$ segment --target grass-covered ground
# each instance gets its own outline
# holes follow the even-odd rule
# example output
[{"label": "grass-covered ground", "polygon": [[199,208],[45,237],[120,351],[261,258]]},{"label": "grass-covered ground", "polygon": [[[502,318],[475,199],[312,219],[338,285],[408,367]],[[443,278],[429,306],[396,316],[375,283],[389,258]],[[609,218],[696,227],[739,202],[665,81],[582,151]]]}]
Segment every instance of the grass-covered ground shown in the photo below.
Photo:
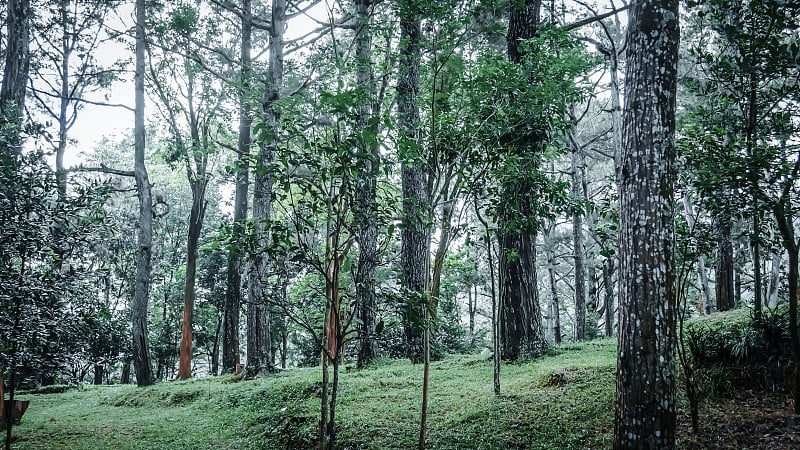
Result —
[{"label": "grass-covered ground", "polygon": [[[17,449],[262,449],[311,448],[314,444],[319,411],[319,369],[293,369],[255,380],[232,383],[225,377],[166,383],[142,389],[131,386],[93,386],[60,394],[24,395],[32,402],[20,425],[14,428]],[[432,382],[429,424],[429,448],[447,449],[512,448],[571,449],[608,448],[613,419],[614,340],[602,340],[560,347],[555,354],[530,363],[502,366],[502,396],[493,395],[492,364],[487,355],[455,356],[432,364]],[[339,447],[351,449],[403,449],[416,448],[421,397],[422,366],[402,361],[387,361],[372,369],[342,371],[337,412]]]},{"label": "grass-covered ground", "polygon": [[[59,394],[23,395],[32,402],[20,425],[14,428],[15,449],[299,449],[314,448],[319,412],[319,369],[292,369],[263,378],[235,383],[224,377],[165,383],[143,389],[132,386],[91,386]],[[453,356],[432,364],[428,449],[602,449],[611,448],[616,340],[606,339],[558,347],[552,354],[531,363],[504,365],[502,369],[502,396],[493,395],[492,362],[487,355]],[[337,413],[339,449],[411,449],[417,446],[422,369],[405,361],[386,361],[363,371],[342,369]],[[681,412],[679,423],[679,448],[748,448],[800,448],[800,423],[789,411],[783,390],[767,393],[746,391],[732,397],[706,400],[701,410],[704,430],[702,436],[690,436],[687,414]],[[687,410],[683,398],[679,409]]]}]

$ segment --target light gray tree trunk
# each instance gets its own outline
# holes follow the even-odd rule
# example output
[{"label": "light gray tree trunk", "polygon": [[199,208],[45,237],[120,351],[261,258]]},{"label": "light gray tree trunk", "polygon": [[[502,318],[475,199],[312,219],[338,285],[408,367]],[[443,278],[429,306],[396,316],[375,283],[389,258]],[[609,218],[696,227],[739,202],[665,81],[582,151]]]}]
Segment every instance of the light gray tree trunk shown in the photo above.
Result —
[{"label": "light gray tree trunk", "polygon": [[[585,340],[586,320],[586,279],[583,222],[583,211],[576,207],[572,213],[572,228],[575,276],[575,331],[574,340],[579,341]],[[571,169],[572,194],[575,201],[584,198],[583,191],[583,171],[585,162],[581,149],[575,140],[571,139],[572,146]]]},{"label": "light gray tree trunk", "polygon": [[138,247],[136,257],[136,268],[133,298],[131,304],[133,362],[138,386],[151,385],[154,381],[149,352],[148,331],[148,306],[150,291],[152,244],[153,214],[151,188],[145,162],[144,82],[145,72],[145,0],[137,0],[136,5],[135,87],[135,113],[134,136],[135,155],[134,160],[134,174],[139,202],[138,235]]},{"label": "light gray tree trunk", "polygon": [[[700,298],[700,302],[697,310],[704,314],[709,314],[711,311],[711,299],[709,286],[704,259],[702,255],[699,255],[697,263],[697,267],[699,284]],[[695,230],[697,218],[690,195],[688,193],[683,197],[683,202],[685,217],[689,226],[690,230]]]},{"label": "light gray tree trunk", "polygon": [[547,327],[547,340],[556,344],[561,344],[560,311],[557,286],[555,244],[553,237],[554,229],[554,223],[551,222],[548,228],[544,239],[545,241],[547,264],[549,283],[549,297],[547,317],[546,319]]},{"label": "light gray tree trunk", "polygon": [[771,309],[777,306],[779,298],[778,296],[780,288],[780,270],[784,252],[780,251],[776,251],[773,255],[771,263],[771,267],[767,300],[767,304]]},{"label": "light gray tree trunk", "polygon": [[614,449],[675,449],[676,406],[675,357],[677,307],[676,303],[674,253],[675,115],[679,31],[678,0],[637,0],[629,11],[626,93],[627,97],[623,121],[623,153],[617,157],[620,194],[620,312],[614,442]]}]

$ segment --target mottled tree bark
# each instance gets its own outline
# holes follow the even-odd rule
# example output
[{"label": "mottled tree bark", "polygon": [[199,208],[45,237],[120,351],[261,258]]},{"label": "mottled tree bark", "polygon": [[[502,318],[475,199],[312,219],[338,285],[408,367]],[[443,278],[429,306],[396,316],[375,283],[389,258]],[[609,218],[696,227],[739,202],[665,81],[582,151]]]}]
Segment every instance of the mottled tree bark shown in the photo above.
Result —
[{"label": "mottled tree bark", "polygon": [[357,125],[357,131],[361,137],[359,141],[359,168],[356,182],[355,203],[353,213],[359,250],[355,283],[356,287],[356,299],[358,357],[357,366],[363,368],[376,357],[375,325],[376,315],[375,271],[378,264],[377,243],[378,226],[377,217],[376,189],[380,163],[380,156],[377,136],[378,132],[376,125],[372,120],[375,97],[374,73],[372,63],[372,0],[354,0],[356,23],[355,35],[356,65],[356,83],[358,87],[359,103]]},{"label": "mottled tree bark", "polygon": [[[247,217],[249,177],[249,161],[251,142],[251,91],[252,65],[251,56],[252,12],[250,0],[241,0],[241,43],[240,56],[241,64],[239,100],[239,124],[237,149],[238,155],[236,166],[236,181],[233,223],[233,240],[243,235],[242,223]],[[239,320],[241,311],[242,293],[241,281],[243,260],[241,251],[235,246],[229,250],[224,310],[222,355],[222,373],[234,373],[240,362],[239,345]]]},{"label": "mottled tree bark", "polygon": [[421,17],[413,1],[404,1],[399,4],[400,27],[399,70],[397,92],[399,147],[403,162],[401,169],[403,204],[401,240],[401,265],[402,273],[401,284],[406,302],[403,319],[406,355],[413,363],[421,363],[424,357],[423,338],[426,294],[429,286],[429,256],[430,231],[429,223],[430,207],[427,172],[424,159],[420,154],[420,119],[417,101],[420,89],[420,61]]},{"label": "mottled tree bark", "polygon": [[614,449],[675,449],[676,404],[675,395],[676,294],[673,239],[674,227],[675,141],[675,105],[679,33],[677,0],[638,0],[631,9],[629,18],[626,87],[627,98],[623,121],[623,154],[619,155],[617,171],[620,191],[620,312],[614,442]]},{"label": "mottled tree bark", "polygon": [[136,0],[135,93],[135,109],[134,142],[135,146],[134,173],[139,203],[138,234],[138,248],[136,258],[136,268],[133,298],[131,304],[133,363],[138,386],[151,385],[154,381],[149,352],[148,333],[148,306],[150,291],[153,215],[151,188],[145,162],[144,82],[145,70],[145,0]]},{"label": "mottled tree bark", "polygon": [[[500,230],[499,242],[500,318],[501,354],[504,359],[514,360],[521,357],[535,357],[541,355],[547,346],[545,335],[542,325],[542,316],[538,298],[536,267],[536,235],[526,230],[507,230],[507,226],[520,211],[502,210],[498,219]],[[520,43],[537,35],[541,5],[541,0],[525,0],[511,5],[507,38],[509,60],[520,64],[524,55]],[[524,183],[516,183],[512,186],[507,186],[503,195],[516,196],[522,203],[534,201],[538,193]],[[530,141],[532,137],[519,148],[520,156],[527,157],[538,148],[539,143]]]}]

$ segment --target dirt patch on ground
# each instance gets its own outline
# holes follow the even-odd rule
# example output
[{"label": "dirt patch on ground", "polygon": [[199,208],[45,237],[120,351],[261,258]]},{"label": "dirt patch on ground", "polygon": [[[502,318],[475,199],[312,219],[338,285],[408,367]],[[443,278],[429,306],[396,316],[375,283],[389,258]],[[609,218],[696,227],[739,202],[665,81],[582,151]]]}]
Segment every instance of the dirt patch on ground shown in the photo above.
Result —
[{"label": "dirt patch on ground", "polygon": [[744,391],[732,398],[718,399],[704,402],[700,410],[700,433],[696,435],[692,434],[690,416],[686,413],[679,415],[678,430],[679,447],[683,449],[728,449],[743,450],[747,449],[768,450],[786,449],[791,450],[800,449],[800,415],[793,414],[793,405],[787,394],[782,392],[764,392]]}]

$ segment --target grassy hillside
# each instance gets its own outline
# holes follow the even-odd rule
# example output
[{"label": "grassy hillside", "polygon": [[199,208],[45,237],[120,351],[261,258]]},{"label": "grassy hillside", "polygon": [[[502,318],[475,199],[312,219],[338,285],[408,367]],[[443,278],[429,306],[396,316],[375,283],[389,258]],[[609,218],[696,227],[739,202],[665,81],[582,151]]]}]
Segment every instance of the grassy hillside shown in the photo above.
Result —
[{"label": "grassy hillside", "polygon": [[[25,395],[32,403],[20,426],[15,428],[18,449],[257,449],[312,448],[320,409],[318,395],[320,374],[318,369],[293,369],[259,380],[231,383],[225,377],[160,384],[143,390],[132,386],[89,387],[61,394]],[[486,355],[457,356],[433,363],[429,439],[429,448],[446,449],[510,448],[573,449],[609,447],[613,421],[613,389],[615,340],[602,340],[560,347],[555,354],[531,363],[502,366],[502,396],[495,397],[492,390],[492,364]],[[373,369],[342,371],[338,413],[340,449],[407,449],[416,447],[422,368],[403,361],[388,361]]]},{"label": "grassy hillside", "polygon": [[[143,390],[134,386],[92,386],[59,394],[23,395],[32,402],[20,426],[15,427],[16,449],[305,449],[314,447],[319,413],[320,369],[292,369],[257,380],[235,383],[224,377],[159,384]],[[495,397],[492,388],[492,363],[487,355],[454,356],[433,364],[428,449],[611,449],[616,341],[606,339],[558,347],[553,354],[530,363],[507,365],[502,367],[502,396]],[[337,413],[340,449],[414,449],[417,445],[422,369],[405,361],[385,361],[374,368],[361,371],[343,369]],[[800,448],[800,421],[792,412],[784,385],[764,390],[737,386],[714,397],[706,397],[701,406],[702,434],[691,435],[682,386],[679,382],[679,449],[775,449]]]}]

